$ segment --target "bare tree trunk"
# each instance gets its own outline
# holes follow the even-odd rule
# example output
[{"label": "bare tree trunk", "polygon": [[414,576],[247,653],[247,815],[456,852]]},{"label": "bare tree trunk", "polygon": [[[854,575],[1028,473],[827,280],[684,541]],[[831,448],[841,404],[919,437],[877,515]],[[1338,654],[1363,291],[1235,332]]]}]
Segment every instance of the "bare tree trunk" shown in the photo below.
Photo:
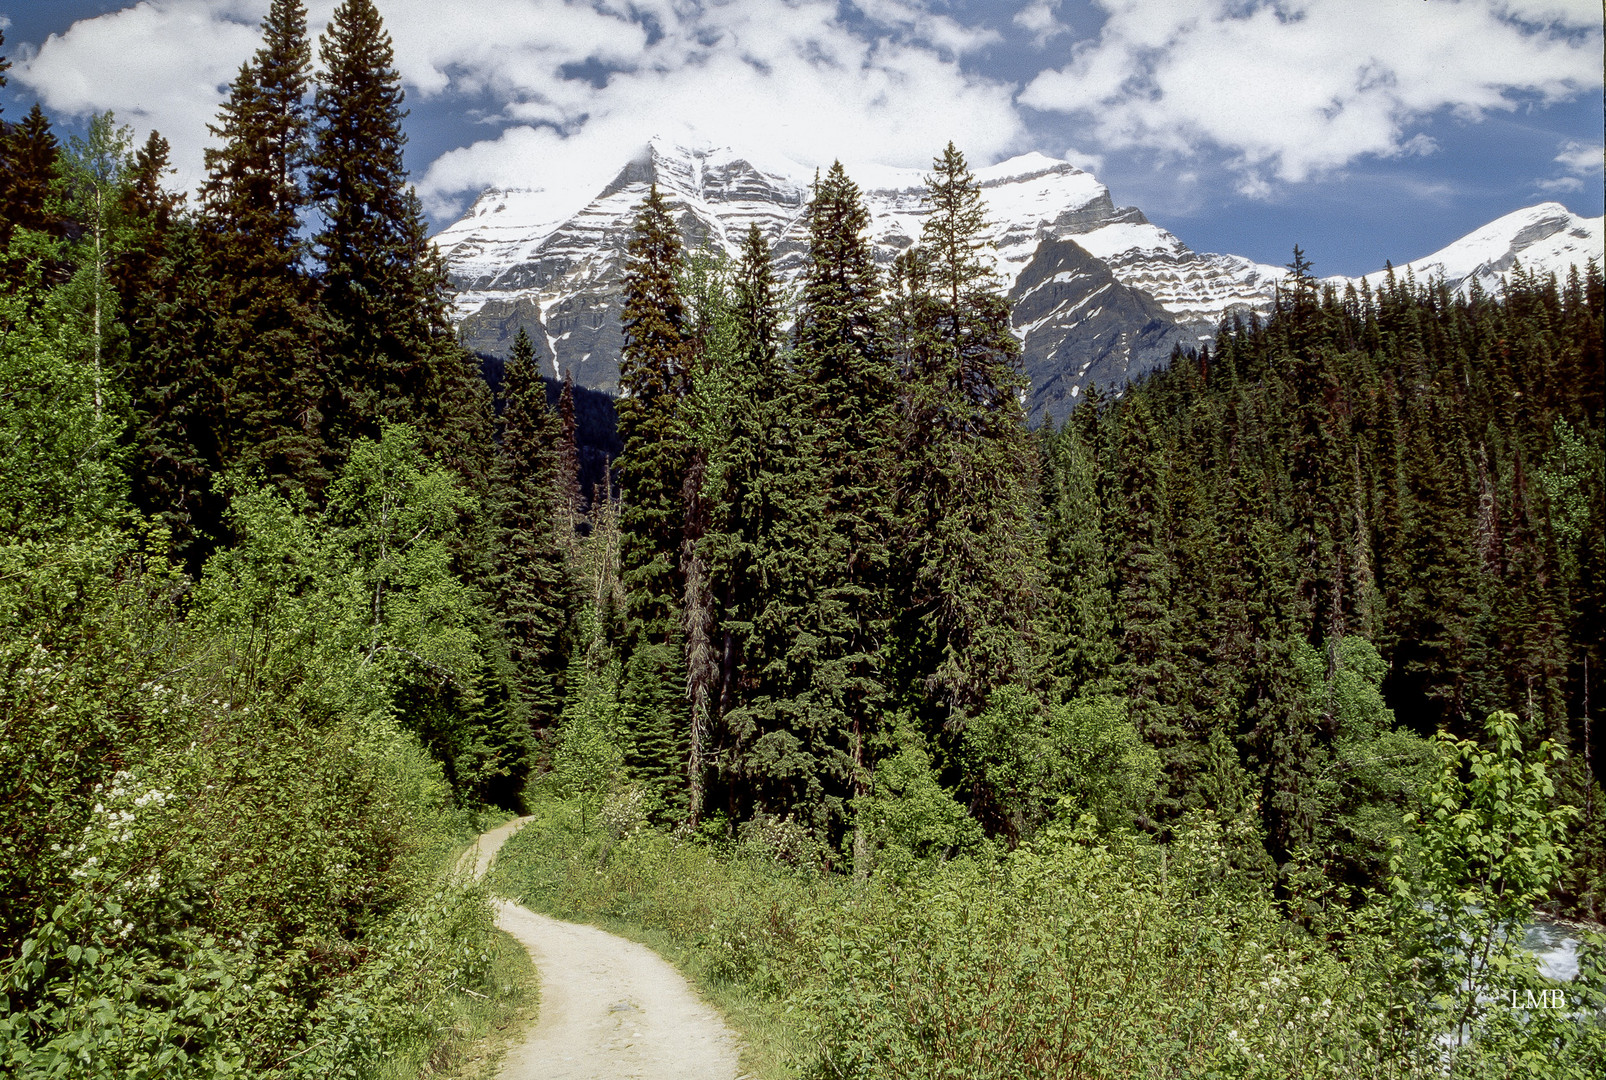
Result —
[{"label": "bare tree trunk", "polygon": [[689,465],[683,489],[686,512],[681,555],[681,568],[685,585],[683,616],[687,654],[687,696],[690,708],[689,754],[687,764],[688,786],[688,822],[694,829],[699,823],[703,807],[707,748],[712,727],[713,689],[718,677],[719,665],[714,643],[714,607],[706,563],[697,550],[697,545],[707,530],[708,514],[700,492],[706,463],[698,451]]}]

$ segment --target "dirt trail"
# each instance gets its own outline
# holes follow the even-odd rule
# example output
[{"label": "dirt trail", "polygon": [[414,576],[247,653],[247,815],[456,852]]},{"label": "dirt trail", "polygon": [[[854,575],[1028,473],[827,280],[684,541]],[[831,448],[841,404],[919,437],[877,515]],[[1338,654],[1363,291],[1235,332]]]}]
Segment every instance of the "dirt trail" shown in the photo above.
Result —
[{"label": "dirt trail", "polygon": [[[500,1073],[501,1080],[739,1080],[737,1039],[714,1008],[699,1000],[679,972],[648,948],[592,927],[555,920],[504,900],[496,900],[498,924],[527,948],[541,976],[540,1019],[521,1044],[510,1051]],[[527,819],[519,819],[483,834],[458,864],[460,871],[478,877],[486,872],[497,850]]]}]

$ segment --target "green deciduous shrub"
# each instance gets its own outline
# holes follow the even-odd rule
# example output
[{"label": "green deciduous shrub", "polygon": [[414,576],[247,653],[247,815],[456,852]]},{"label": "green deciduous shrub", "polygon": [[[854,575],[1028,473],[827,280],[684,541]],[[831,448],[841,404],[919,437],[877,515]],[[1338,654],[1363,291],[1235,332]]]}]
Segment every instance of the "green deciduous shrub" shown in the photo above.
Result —
[{"label": "green deciduous shrub", "polygon": [[820,970],[797,992],[816,1052],[804,1070],[808,1076],[875,1078],[949,1077],[1326,1076],[1405,1075],[1411,1068],[1379,1035],[1388,1018],[1374,968],[1343,957],[1284,922],[1269,897],[1232,868],[1234,840],[1210,819],[1195,819],[1166,847],[1127,835],[1101,836],[1088,816],[1075,830],[1061,825],[996,864],[958,864],[871,903],[855,903],[820,948]]},{"label": "green deciduous shrub", "polygon": [[[445,773],[401,716],[410,692],[471,693],[474,673],[439,537],[428,526],[450,517],[450,498],[433,496],[406,434],[397,446],[363,449],[380,517],[411,528],[399,545],[355,510],[351,524],[320,534],[276,496],[243,497],[238,514],[247,535],[193,586],[136,539],[109,529],[0,544],[0,768],[8,778],[0,822],[0,1075],[34,1077],[369,1076],[389,1057],[436,1041],[461,991],[478,989],[490,970],[490,912],[483,892],[441,885],[460,813]],[[397,476],[424,509],[390,499]]]},{"label": "green deciduous shrub", "polygon": [[1430,973],[1393,905],[1335,906],[1294,919],[1257,869],[1237,857],[1253,839],[1254,821],[1193,816],[1163,845],[1132,831],[1103,829],[1093,813],[1052,822],[1037,839],[1007,854],[908,865],[904,872],[857,879],[800,868],[758,843],[712,844],[639,827],[626,831],[581,829],[577,808],[550,800],[537,806],[537,820],[505,846],[492,876],[495,889],[552,914],[642,934],[686,963],[693,977],[759,1010],[769,1050],[790,1056],[792,1073],[816,1080],[976,1080],[1044,1077],[1440,1078],[1453,1059],[1457,1076],[1530,1075],[1568,1079],[1589,1074],[1602,1029],[1588,1020],[1584,984],[1602,985],[1589,947],[1571,1012],[1513,1014],[1479,1028],[1476,1046],[1451,1054],[1450,1017],[1433,1003]]}]

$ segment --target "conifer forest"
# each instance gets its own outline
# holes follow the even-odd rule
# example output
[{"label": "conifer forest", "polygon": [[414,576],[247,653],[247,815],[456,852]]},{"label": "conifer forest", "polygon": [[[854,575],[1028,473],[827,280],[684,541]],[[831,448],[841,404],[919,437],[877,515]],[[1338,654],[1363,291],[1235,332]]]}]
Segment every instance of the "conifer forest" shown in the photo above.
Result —
[{"label": "conifer forest", "polygon": [[[734,259],[688,247],[656,187],[639,207],[626,265],[618,400],[544,377],[527,336],[504,363],[466,351],[448,319],[452,293],[404,165],[402,82],[373,0],[346,0],[315,42],[300,0],[276,0],[214,123],[200,190],[178,193],[160,134],[137,146],[111,113],[68,136],[40,108],[0,122],[0,1074],[22,1078],[445,1076],[471,1010],[508,993],[485,887],[453,878],[452,853],[488,823],[531,814],[488,887],[556,915],[632,930],[670,953],[745,1028],[758,1075],[802,1077],[1600,1077],[1606,1048],[1606,800],[1592,712],[1606,702],[1606,290],[1599,261],[1560,280],[1515,269],[1498,295],[1393,276],[1378,290],[1323,287],[1297,247],[1272,317],[1233,321],[1138,384],[1089,391],[1062,425],[1029,426],[1011,309],[983,254],[981,188],[952,143],[933,158],[921,241],[887,265],[874,259],[859,187],[839,164],[814,183],[800,286],[784,289],[756,226]],[[1538,913],[1577,928],[1576,976],[1542,973],[1519,932]],[[1558,990],[1563,1009],[1506,1008]]]}]

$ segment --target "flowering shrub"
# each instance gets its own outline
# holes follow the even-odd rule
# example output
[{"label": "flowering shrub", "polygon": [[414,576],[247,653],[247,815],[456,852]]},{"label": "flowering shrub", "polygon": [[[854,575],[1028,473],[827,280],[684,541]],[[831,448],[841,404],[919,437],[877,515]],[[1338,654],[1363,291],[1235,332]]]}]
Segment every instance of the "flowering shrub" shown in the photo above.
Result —
[{"label": "flowering shrub", "polygon": [[[0,802],[0,1075],[22,1078],[351,1077],[371,1075],[399,1051],[434,1045],[459,992],[480,990],[489,970],[490,913],[483,893],[440,885],[457,812],[440,766],[399,722],[387,688],[402,684],[330,630],[343,603],[369,603],[288,564],[270,544],[241,547],[197,590],[124,536],[91,532],[74,540],[0,543],[0,771],[9,785]],[[259,526],[284,526],[284,550],[294,546],[294,521],[263,518]]]}]

